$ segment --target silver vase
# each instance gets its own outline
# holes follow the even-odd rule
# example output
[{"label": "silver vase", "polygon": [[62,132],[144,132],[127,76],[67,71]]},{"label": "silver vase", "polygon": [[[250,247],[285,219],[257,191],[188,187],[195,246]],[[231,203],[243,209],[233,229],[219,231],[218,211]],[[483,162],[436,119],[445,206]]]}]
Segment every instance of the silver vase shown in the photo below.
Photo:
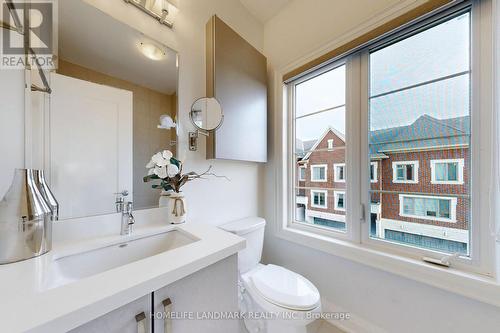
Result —
[{"label": "silver vase", "polygon": [[41,194],[45,200],[51,210],[51,217],[53,222],[58,221],[59,213],[59,203],[50,189],[47,183],[45,178],[45,174],[43,170],[34,170],[35,175],[36,183]]},{"label": "silver vase", "polygon": [[0,203],[0,264],[10,263],[35,257],[43,254],[49,251],[52,246],[52,212],[38,188],[36,179],[35,170],[29,169],[16,169],[13,181],[8,191]]}]

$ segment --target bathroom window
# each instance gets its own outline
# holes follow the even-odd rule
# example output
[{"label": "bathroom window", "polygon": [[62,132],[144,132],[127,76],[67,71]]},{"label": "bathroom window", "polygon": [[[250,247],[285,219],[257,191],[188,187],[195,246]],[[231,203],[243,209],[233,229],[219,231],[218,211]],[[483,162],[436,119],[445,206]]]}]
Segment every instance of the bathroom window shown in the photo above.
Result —
[{"label": "bathroom window", "polygon": [[[311,227],[325,229],[338,233],[345,233],[347,229],[345,216],[346,206],[345,202],[346,166],[346,100],[345,96],[346,82],[346,66],[343,62],[323,69],[303,79],[294,85],[294,94],[295,110],[294,117],[295,147],[294,160],[297,165],[310,164],[311,179],[295,185],[294,203],[295,207],[294,221]],[[304,204],[304,193],[310,202]],[[340,198],[337,194],[338,190],[344,191]],[[342,223],[342,228],[337,227]]]},{"label": "bathroom window", "polygon": [[[289,170],[294,170],[297,164],[324,165],[331,167],[329,178],[318,170],[311,181],[294,188],[286,198],[289,210],[284,228],[297,229],[354,242],[364,247],[419,259],[429,257],[440,259],[444,256],[459,253],[452,265],[461,269],[490,274],[493,260],[488,249],[494,241],[488,231],[489,218],[487,203],[479,199],[488,193],[487,182],[478,179],[482,161],[487,162],[493,135],[489,128],[478,128],[483,119],[491,119],[491,94],[493,90],[485,64],[491,64],[492,59],[488,47],[481,53],[483,36],[489,36],[488,24],[479,20],[484,10],[480,13],[474,5],[480,2],[465,2],[424,18],[330,61],[286,82],[285,103],[289,121],[287,147]],[[325,191],[329,194],[327,208],[320,211],[315,206],[323,199],[310,195],[314,191]],[[325,220],[345,223],[344,232],[329,227]],[[293,211],[301,206],[304,219],[295,219]],[[307,203],[295,193],[306,192]],[[490,180],[491,174],[481,174]],[[325,180],[320,183],[313,178]],[[323,246],[334,248],[331,244]]]},{"label": "bathroom window", "polygon": [[[368,52],[367,59],[369,67],[369,104],[368,117],[370,153],[384,158],[387,162],[392,161],[392,183],[382,182],[382,188],[370,188],[371,204],[379,213],[372,219],[373,228],[370,232],[371,239],[402,245],[405,243],[384,237],[387,230],[412,229],[413,233],[449,241],[456,235],[460,235],[460,242],[470,246],[471,195],[469,186],[435,186],[443,184],[464,184],[464,173],[469,176],[471,168],[465,161],[470,154],[471,126],[470,12],[462,12],[425,27],[419,31],[374,48]],[[426,243],[422,242],[419,247],[426,249]]]}]

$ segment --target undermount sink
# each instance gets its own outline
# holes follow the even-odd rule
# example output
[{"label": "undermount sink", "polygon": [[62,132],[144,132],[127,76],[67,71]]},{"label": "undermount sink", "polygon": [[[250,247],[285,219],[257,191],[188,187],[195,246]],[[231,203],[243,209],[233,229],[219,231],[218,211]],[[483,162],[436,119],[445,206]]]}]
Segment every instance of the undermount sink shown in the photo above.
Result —
[{"label": "undermount sink", "polygon": [[47,289],[54,288],[103,272],[137,261],[196,242],[198,239],[188,233],[178,230],[172,230],[170,231],[148,236],[140,237],[135,239],[122,242],[118,242],[88,251],[62,257],[55,259],[49,272],[45,285]]}]

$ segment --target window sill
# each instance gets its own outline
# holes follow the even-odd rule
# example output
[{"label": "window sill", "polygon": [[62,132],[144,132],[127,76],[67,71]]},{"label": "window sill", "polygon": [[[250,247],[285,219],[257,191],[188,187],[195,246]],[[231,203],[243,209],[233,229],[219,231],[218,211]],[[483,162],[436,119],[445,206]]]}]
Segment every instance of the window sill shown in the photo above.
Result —
[{"label": "window sill", "polygon": [[291,227],[285,227],[277,231],[276,237],[289,241],[375,268],[385,271],[457,294],[489,304],[500,307],[500,284],[493,278],[477,274],[470,273],[451,268],[440,267],[418,260],[404,257],[372,249],[367,246],[321,235]]}]

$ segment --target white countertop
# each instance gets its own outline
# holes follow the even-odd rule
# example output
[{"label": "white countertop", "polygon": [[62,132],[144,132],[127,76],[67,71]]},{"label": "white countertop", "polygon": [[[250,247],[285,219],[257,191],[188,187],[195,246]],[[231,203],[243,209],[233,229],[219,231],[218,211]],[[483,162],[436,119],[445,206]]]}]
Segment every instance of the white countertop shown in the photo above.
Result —
[{"label": "white countertop", "polygon": [[[126,236],[114,235],[106,235],[78,240],[74,236],[64,240],[56,239],[52,251],[40,257],[16,263],[0,266],[0,313],[1,331],[10,333],[21,332],[66,332],[162,287],[172,283],[238,252],[245,247],[244,239],[223,231],[213,226],[187,223],[183,225],[145,225],[137,227],[133,235],[144,235],[178,229],[199,238],[199,241],[91,276],[53,289],[47,289],[45,282],[47,273],[55,258],[72,252],[95,248],[99,244],[122,240]],[[55,231],[56,238],[61,238]]]}]

